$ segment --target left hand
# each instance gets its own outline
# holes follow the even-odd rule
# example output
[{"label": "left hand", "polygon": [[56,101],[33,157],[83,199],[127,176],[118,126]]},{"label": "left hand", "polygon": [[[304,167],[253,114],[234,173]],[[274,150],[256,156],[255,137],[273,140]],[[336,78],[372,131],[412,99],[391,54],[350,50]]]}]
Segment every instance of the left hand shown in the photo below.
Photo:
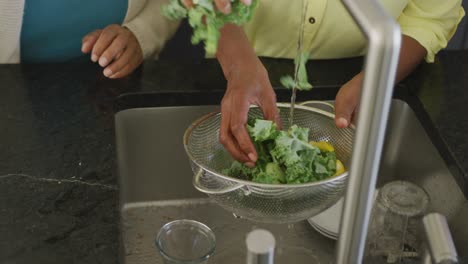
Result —
[{"label": "left hand", "polygon": [[335,123],[338,128],[343,128],[348,127],[351,123],[355,123],[357,116],[358,107],[360,99],[361,88],[363,79],[361,72],[341,87],[335,99]]},{"label": "left hand", "polygon": [[[338,128],[343,128],[347,127],[352,123],[356,123],[360,99],[361,89],[363,81],[363,71],[354,77],[340,88],[335,100],[335,123]],[[411,37],[403,35],[402,40],[399,60],[396,74],[395,83],[400,81],[413,71],[425,57],[427,53],[426,49],[417,41]]]},{"label": "left hand", "polygon": [[91,53],[91,60],[94,62],[99,62],[100,66],[105,68],[103,73],[106,77],[114,79],[124,77],[134,71],[143,61],[143,53],[138,41],[133,33],[129,30],[117,24],[112,24],[101,30],[101,29],[94,31],[86,35],[82,40],[82,53]]}]

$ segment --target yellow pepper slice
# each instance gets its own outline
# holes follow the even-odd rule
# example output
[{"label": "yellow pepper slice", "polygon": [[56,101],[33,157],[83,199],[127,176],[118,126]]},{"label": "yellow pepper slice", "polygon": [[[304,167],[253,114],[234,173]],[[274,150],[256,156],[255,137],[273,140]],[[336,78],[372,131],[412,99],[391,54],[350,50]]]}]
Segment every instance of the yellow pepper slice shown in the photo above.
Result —
[{"label": "yellow pepper slice", "polygon": [[325,141],[315,142],[316,141],[311,141],[308,143],[315,147],[319,148],[321,151],[328,152],[332,152],[334,151],[334,147],[329,143]]},{"label": "yellow pepper slice", "polygon": [[336,176],[340,175],[345,172],[345,168],[343,164],[340,160],[336,160],[336,172],[334,176]]}]

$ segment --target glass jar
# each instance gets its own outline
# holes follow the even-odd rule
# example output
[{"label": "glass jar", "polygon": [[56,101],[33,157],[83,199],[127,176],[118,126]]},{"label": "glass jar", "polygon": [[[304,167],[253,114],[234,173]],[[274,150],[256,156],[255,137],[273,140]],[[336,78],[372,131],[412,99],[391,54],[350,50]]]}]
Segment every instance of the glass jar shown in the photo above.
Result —
[{"label": "glass jar", "polygon": [[156,245],[162,258],[166,264],[204,264],[208,263],[208,259],[214,254],[216,242],[215,236],[212,230],[207,226],[202,223],[192,220],[175,220],[164,225],[159,232],[156,239]]},{"label": "glass jar", "polygon": [[402,263],[403,259],[417,258],[421,251],[422,235],[421,218],[426,211],[429,203],[429,197],[423,189],[412,183],[404,181],[394,181],[385,185],[379,190],[376,201],[373,208],[369,225],[364,258],[364,263],[370,263],[374,264],[383,263]]}]

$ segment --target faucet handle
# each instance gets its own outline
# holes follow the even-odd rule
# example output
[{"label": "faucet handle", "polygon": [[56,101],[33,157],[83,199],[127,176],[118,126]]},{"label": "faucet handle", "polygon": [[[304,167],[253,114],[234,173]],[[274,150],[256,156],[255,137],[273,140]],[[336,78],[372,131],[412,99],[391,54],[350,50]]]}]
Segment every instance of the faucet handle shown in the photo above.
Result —
[{"label": "faucet handle", "polygon": [[271,232],[263,229],[257,229],[250,232],[247,236],[246,241],[248,253],[247,254],[247,264],[274,264],[274,257],[275,239]]},{"label": "faucet handle", "polygon": [[[458,258],[455,246],[448,226],[447,221],[444,215],[437,213],[431,213],[424,216],[422,220],[426,236],[429,252],[426,252],[425,259],[424,263],[445,264],[454,264],[458,263]],[[432,259],[432,262],[429,262],[429,259]]]}]

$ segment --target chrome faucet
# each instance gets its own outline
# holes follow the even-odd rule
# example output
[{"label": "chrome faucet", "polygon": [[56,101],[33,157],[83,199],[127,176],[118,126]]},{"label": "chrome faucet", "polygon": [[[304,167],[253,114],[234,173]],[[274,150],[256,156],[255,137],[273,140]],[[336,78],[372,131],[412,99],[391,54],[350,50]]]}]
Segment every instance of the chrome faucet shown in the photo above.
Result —
[{"label": "chrome faucet", "polygon": [[336,256],[336,264],[357,264],[362,262],[367,231],[380,161],[395,79],[401,41],[401,34],[399,25],[384,9],[377,0],[341,0],[368,39],[368,45],[364,68],[364,79],[362,87],[358,124],[357,123],[350,169],[350,175],[346,192],[341,223],[341,227]]}]

